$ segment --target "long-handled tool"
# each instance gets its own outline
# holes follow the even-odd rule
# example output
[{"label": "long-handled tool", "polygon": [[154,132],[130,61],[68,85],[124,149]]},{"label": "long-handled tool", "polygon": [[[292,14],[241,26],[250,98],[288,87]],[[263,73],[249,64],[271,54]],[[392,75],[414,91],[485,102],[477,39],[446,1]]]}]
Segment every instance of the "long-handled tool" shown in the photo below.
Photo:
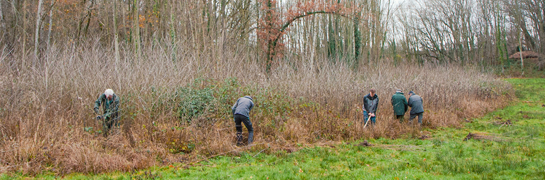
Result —
[{"label": "long-handled tool", "polygon": [[364,127],[363,128],[364,130],[366,126],[370,120],[371,116],[369,116],[369,117],[365,123]]}]

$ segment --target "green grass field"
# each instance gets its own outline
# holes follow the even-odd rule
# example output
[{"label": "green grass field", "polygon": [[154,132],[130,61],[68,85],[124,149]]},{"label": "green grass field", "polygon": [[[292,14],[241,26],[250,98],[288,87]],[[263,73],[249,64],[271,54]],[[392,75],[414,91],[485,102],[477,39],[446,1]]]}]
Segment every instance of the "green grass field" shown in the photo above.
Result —
[{"label": "green grass field", "polygon": [[[506,107],[464,124],[464,128],[423,129],[431,133],[429,138],[424,140],[416,138],[394,139],[368,139],[369,143],[375,145],[370,147],[358,146],[361,141],[340,143],[334,146],[304,148],[294,153],[280,152],[269,154],[254,152],[246,152],[239,156],[222,156],[188,167],[184,164],[176,164],[172,166],[152,168],[134,173],[115,173],[92,176],[80,175],[70,175],[64,177],[75,179],[235,179],[541,179],[545,178],[545,108],[545,79],[508,79],[515,89],[518,99]],[[474,138],[464,141],[469,132],[478,134]],[[45,174],[37,178],[52,179],[56,177]],[[513,125],[500,124],[509,120]],[[14,177],[4,176],[3,179],[9,179]]]}]

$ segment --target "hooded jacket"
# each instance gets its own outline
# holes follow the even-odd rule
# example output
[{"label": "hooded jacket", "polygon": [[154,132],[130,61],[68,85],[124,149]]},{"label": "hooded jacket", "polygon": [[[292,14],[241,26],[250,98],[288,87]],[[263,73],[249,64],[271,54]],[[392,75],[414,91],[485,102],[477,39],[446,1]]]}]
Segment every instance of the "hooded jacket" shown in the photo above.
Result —
[{"label": "hooded jacket", "polygon": [[377,109],[378,109],[379,99],[377,95],[375,93],[373,97],[369,94],[365,96],[364,95],[363,102],[364,108],[363,110],[368,112],[366,113],[376,113]]},{"label": "hooded jacket", "polygon": [[254,105],[253,100],[250,96],[245,96],[240,98],[239,98],[235,104],[233,105],[232,110],[233,115],[239,114],[249,118],[250,117],[249,114]]}]

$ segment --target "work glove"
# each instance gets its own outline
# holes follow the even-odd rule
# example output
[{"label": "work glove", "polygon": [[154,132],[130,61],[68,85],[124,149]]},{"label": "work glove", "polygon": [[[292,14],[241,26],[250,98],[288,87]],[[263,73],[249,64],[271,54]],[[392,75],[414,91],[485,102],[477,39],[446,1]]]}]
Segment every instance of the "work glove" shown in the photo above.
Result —
[{"label": "work glove", "polygon": [[96,120],[101,120],[102,119],[102,115],[101,117],[100,115],[96,117]]}]

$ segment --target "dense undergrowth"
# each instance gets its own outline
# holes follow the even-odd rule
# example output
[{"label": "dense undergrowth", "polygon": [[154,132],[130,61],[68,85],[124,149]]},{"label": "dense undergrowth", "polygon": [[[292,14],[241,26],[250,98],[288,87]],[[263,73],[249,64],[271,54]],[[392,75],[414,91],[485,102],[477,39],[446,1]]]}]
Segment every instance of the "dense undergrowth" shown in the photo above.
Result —
[{"label": "dense undergrowth", "polygon": [[[366,138],[373,146],[361,146],[361,140],[345,142],[331,142],[305,146],[299,151],[291,152],[284,150],[263,154],[261,149],[243,152],[236,156],[221,156],[195,164],[175,163],[169,166],[158,167],[127,173],[113,173],[91,176],[73,174],[65,177],[77,179],[180,179],[340,179],[530,179],[542,179],[545,175],[545,136],[544,132],[545,128],[543,108],[545,108],[545,95],[543,91],[545,79],[509,79],[514,86],[518,100],[510,103],[507,107],[497,110],[477,119],[470,119],[460,128],[450,128],[424,129],[421,137],[405,134],[401,139],[379,138]],[[41,175],[40,178],[49,179],[55,175]],[[466,139],[469,133],[481,135]]]},{"label": "dense undergrowth", "polygon": [[[407,134],[418,135],[418,130],[401,124],[393,118],[390,97],[398,87],[406,92],[413,90],[424,98],[425,113],[424,126],[429,128],[450,127],[459,127],[464,118],[476,117],[505,105],[512,91],[511,86],[489,74],[482,73],[475,69],[452,66],[444,67],[428,64],[420,66],[401,64],[395,67],[388,63],[363,66],[359,69],[354,69],[340,62],[335,64],[329,61],[302,61],[295,63],[278,62],[270,74],[266,74],[261,64],[246,56],[226,52],[221,60],[198,58],[203,54],[194,54],[181,48],[177,54],[186,54],[175,61],[168,59],[161,45],[143,48],[146,59],[136,60],[127,55],[118,62],[107,54],[113,54],[112,49],[91,43],[77,48],[56,49],[44,53],[44,63],[33,67],[24,66],[17,61],[10,60],[0,64],[0,168],[0,172],[33,175],[48,171],[61,175],[77,172],[86,173],[101,173],[113,171],[130,171],[174,163],[193,162],[220,155],[236,155],[248,150],[261,150],[267,147],[262,153],[271,153],[281,150],[293,151],[303,146],[331,141],[349,141],[364,138],[399,138]],[[253,95],[256,106],[250,116],[255,130],[255,144],[247,149],[234,146],[234,124],[229,110],[236,99],[245,95]],[[94,118],[92,108],[94,100],[107,88],[112,88],[121,99],[121,127],[115,129],[111,136],[104,138],[99,134],[101,126]],[[377,124],[373,130],[362,131],[362,98],[370,88],[375,88],[380,98]],[[21,54],[12,54],[9,59],[19,59]],[[121,54],[132,54],[127,48]]]}]

